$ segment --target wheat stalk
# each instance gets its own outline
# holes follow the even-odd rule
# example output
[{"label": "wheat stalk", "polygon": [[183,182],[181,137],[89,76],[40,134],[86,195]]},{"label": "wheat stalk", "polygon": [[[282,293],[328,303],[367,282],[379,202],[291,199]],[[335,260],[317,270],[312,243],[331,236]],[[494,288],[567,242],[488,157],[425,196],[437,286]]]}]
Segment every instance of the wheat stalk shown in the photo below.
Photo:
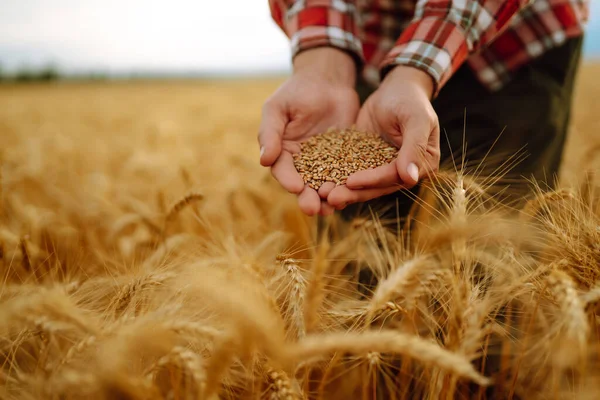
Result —
[{"label": "wheat stalk", "polygon": [[322,242],[314,259],[313,268],[306,289],[306,295],[304,303],[304,322],[307,333],[313,331],[318,320],[318,316],[319,308],[325,296],[324,290],[326,269],[328,264],[326,258],[325,258],[329,250],[329,246],[327,242]]},{"label": "wheat stalk", "polygon": [[22,256],[22,266],[25,272],[33,275],[36,280],[39,280],[35,270],[33,270],[31,260],[28,249],[27,242],[27,237],[21,237],[19,244],[21,250]]}]

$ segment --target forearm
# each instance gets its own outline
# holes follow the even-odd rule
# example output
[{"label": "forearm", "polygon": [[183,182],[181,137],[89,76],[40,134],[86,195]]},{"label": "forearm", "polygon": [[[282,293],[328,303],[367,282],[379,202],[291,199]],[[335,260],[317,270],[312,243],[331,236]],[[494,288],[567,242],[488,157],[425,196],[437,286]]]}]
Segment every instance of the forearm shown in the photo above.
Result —
[{"label": "forearm", "polygon": [[334,48],[326,47],[319,47],[299,54],[294,60],[293,65],[294,74],[305,76],[309,79],[319,78],[340,85],[354,88],[357,74],[355,63],[351,56],[346,52]]}]

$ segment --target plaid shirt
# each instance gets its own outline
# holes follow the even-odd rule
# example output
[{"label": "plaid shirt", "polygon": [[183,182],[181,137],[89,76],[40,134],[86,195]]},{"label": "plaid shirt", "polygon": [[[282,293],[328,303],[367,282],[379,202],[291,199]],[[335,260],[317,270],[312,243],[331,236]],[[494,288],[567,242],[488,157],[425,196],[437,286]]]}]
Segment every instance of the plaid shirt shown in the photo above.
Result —
[{"label": "plaid shirt", "polygon": [[463,62],[468,64],[482,84],[491,91],[497,90],[507,83],[518,68],[549,50],[564,43],[568,38],[582,35],[589,15],[589,0],[370,0],[269,0],[272,18],[291,40],[292,57],[304,50],[319,46],[333,46],[349,52],[355,57],[366,81],[376,86],[388,70],[395,65],[407,65],[423,70],[431,76],[435,83],[434,97]]}]

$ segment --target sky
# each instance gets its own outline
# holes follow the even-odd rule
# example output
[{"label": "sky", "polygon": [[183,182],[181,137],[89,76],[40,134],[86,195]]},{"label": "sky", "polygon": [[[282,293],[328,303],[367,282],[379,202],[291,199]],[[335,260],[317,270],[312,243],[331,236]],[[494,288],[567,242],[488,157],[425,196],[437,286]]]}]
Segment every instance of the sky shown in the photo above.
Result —
[{"label": "sky", "polygon": [[[52,62],[65,72],[101,71],[111,73],[124,73],[136,71],[203,72],[233,73],[238,72],[275,72],[288,71],[290,66],[288,40],[271,19],[267,0],[6,0],[0,0],[0,64],[4,70],[14,70],[23,66],[38,67]],[[585,44],[585,56],[600,58],[600,0],[592,0],[591,19]]]}]

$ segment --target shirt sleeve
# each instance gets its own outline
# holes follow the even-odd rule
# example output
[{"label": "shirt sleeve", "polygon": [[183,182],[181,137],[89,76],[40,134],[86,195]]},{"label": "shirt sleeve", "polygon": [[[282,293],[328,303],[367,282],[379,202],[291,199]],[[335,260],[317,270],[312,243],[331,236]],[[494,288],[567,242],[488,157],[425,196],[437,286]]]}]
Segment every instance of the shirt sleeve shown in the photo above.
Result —
[{"label": "shirt sleeve", "polygon": [[384,76],[394,65],[405,65],[417,68],[429,74],[434,80],[434,97],[457,69],[461,66],[468,56],[494,40],[518,11],[532,3],[534,0],[421,0],[417,3],[414,17],[409,25],[403,32],[380,66]]},{"label": "shirt sleeve", "polygon": [[269,0],[271,15],[274,20],[290,40],[292,59],[301,52],[308,49],[325,46],[331,46],[347,52],[354,58],[358,66],[363,65],[362,45],[359,38],[358,13],[355,0]]}]

